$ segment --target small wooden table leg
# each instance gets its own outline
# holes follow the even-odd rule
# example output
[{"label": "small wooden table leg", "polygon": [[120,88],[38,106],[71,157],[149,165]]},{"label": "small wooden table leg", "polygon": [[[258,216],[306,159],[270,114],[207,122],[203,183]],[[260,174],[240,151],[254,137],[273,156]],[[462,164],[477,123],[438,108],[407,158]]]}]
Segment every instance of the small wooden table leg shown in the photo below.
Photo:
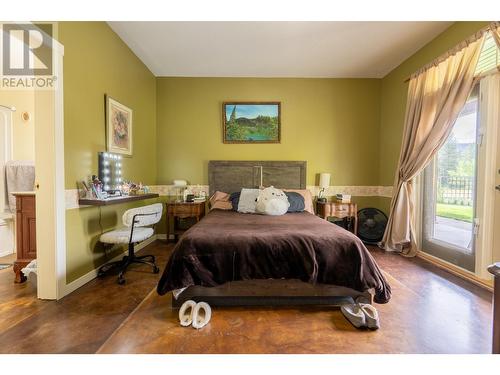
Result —
[{"label": "small wooden table leg", "polygon": [[15,277],[14,282],[17,283],[22,283],[26,281],[27,279],[25,275],[23,274],[21,270],[23,267],[22,265],[14,263],[13,268],[14,274],[15,272]]}]

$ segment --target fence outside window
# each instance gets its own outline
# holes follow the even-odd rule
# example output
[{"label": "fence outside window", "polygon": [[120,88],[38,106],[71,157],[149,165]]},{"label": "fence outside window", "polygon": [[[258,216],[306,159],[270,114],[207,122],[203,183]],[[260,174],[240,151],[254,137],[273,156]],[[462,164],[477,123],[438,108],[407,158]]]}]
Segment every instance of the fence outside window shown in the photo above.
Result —
[{"label": "fence outside window", "polygon": [[439,176],[437,190],[437,203],[451,204],[465,206],[473,206],[474,188],[474,177],[468,176]]}]

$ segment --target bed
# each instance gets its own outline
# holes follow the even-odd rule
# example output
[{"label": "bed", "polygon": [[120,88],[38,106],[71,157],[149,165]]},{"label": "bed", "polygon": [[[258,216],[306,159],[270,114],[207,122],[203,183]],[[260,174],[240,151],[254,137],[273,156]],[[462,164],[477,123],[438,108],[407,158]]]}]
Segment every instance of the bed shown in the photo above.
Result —
[{"label": "bed", "polygon": [[[173,306],[178,307],[187,299],[202,300],[214,306],[253,305],[294,305],[298,304],[339,305],[355,301],[367,303],[386,303],[390,300],[391,289],[375,261],[361,241],[353,234],[308,212],[289,213],[279,216],[244,214],[233,211],[215,209],[210,211],[201,221],[185,232],[176,245],[156,289],[160,295],[174,291]],[[306,162],[210,161],[209,166],[210,192],[221,191],[232,192],[248,186],[272,185],[279,188],[305,189]]]}]

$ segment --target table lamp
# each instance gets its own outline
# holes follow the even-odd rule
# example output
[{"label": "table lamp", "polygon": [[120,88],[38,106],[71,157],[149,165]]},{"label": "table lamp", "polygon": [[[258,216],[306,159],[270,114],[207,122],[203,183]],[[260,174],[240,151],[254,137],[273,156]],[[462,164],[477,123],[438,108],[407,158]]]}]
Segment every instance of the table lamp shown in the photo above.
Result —
[{"label": "table lamp", "polygon": [[174,190],[175,188],[176,194],[176,202],[181,202],[185,200],[184,198],[186,190],[187,190],[187,181],[185,180],[173,180]]},{"label": "table lamp", "polygon": [[320,178],[319,183],[320,191],[318,195],[318,201],[321,202],[325,202],[328,200],[327,199],[325,195],[325,190],[329,188],[330,184],[330,177],[331,177],[330,173],[320,173]]}]

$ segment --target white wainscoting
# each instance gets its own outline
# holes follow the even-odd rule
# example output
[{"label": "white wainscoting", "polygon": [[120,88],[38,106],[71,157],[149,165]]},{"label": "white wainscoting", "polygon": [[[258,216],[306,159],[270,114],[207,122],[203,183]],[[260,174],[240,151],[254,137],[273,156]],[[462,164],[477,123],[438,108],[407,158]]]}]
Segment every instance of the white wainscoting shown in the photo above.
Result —
[{"label": "white wainscoting", "polygon": [[[333,196],[339,193],[349,194],[355,197],[383,197],[392,198],[392,186],[330,186],[326,191],[326,196]],[[67,189],[65,195],[66,209],[76,209],[80,207],[78,203],[79,194],[77,189]],[[156,193],[162,196],[175,196],[175,189],[174,185],[152,185],[149,186],[152,193]],[[306,189],[310,190],[313,196],[317,196],[320,190],[319,186],[308,185]],[[203,189],[208,196],[209,186],[207,185],[188,185],[188,189],[195,188]]]}]

